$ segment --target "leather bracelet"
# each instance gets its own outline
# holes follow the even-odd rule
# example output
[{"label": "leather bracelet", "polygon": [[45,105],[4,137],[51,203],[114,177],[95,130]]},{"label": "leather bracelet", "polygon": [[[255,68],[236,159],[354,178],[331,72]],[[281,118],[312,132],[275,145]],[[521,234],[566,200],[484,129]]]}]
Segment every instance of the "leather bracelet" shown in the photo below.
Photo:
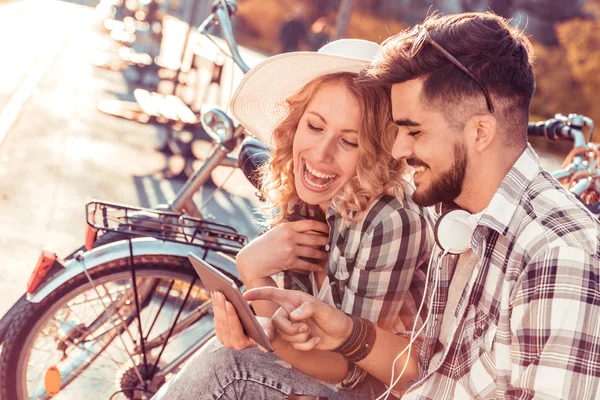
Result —
[{"label": "leather bracelet", "polygon": [[360,345],[356,351],[346,357],[345,356],[346,360],[351,362],[356,363],[362,360],[369,355],[374,345],[376,337],[376,329],[374,324],[370,321],[363,319],[365,326],[365,330],[366,332],[364,341],[362,341]]},{"label": "leather bracelet", "polygon": [[365,358],[370,352],[373,346],[375,340],[376,332],[374,324],[371,322],[353,315],[350,315],[353,321],[353,326],[352,331],[346,340],[340,345],[331,351],[341,354],[346,360],[352,362],[357,362]]}]

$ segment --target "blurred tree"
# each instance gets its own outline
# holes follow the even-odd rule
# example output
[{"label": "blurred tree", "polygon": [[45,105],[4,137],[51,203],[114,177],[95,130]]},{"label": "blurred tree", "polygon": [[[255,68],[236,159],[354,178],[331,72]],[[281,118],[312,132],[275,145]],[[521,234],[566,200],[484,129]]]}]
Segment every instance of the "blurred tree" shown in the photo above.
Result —
[{"label": "blurred tree", "polygon": [[[557,28],[557,34],[561,47],[565,49],[567,63],[569,64],[572,75],[580,87],[587,105],[587,115],[594,119],[597,123],[600,123],[600,7],[600,1],[596,0],[588,9],[595,18],[583,19],[577,19],[560,24]],[[595,136],[600,139],[600,133]]]},{"label": "blurred tree", "polygon": [[[543,46],[538,42],[534,42],[536,57],[535,67],[537,84],[537,89],[532,104],[532,114],[542,118],[547,118],[558,112],[565,113],[579,113],[589,116],[600,124],[600,34],[600,0],[596,0],[586,5],[585,11],[589,13],[590,18],[578,18],[558,24],[556,29],[559,46]],[[600,140],[600,131],[595,134],[595,141]]]},{"label": "blurred tree", "polygon": [[588,110],[588,105],[582,88],[578,81],[574,78],[571,66],[567,59],[566,51],[563,47],[549,46],[544,46],[538,42],[533,41],[536,59],[534,65],[534,69],[536,77],[536,91],[531,103],[531,112],[535,120],[548,118],[557,113],[579,113],[586,114]]},{"label": "blurred tree", "polygon": [[[580,113],[589,116],[600,124],[600,0],[588,0],[585,10],[590,18],[578,18],[557,24],[557,31],[558,46],[549,46],[533,39],[536,57],[535,67],[537,86],[531,109],[533,119],[549,118],[556,113]],[[238,27],[242,28],[238,37],[241,44],[253,47],[271,54],[275,52],[277,37],[277,29],[285,15],[295,4],[302,3],[306,6],[310,15],[324,15],[335,21],[340,1],[336,0],[239,0]],[[395,5],[397,10],[411,1],[422,0],[362,0],[355,3],[355,11],[350,15],[346,37],[359,38],[379,42],[406,28],[408,24],[400,21],[395,13],[386,13],[381,15],[369,10],[382,10],[391,5]],[[324,2],[328,4],[322,14],[317,13]],[[565,6],[573,6],[574,2],[565,2]],[[600,141],[600,128],[595,139]],[[522,0],[511,0],[515,3]]]}]

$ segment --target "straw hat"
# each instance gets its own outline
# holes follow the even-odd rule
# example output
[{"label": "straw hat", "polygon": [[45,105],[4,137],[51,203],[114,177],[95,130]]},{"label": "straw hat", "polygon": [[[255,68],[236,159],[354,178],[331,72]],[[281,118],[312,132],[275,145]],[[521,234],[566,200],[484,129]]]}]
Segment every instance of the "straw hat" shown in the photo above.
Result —
[{"label": "straw hat", "polygon": [[280,54],[266,59],[251,70],[244,76],[231,100],[230,107],[233,116],[253,135],[265,142],[271,144],[271,137],[275,128],[287,114],[286,99],[297,92],[307,84],[316,78],[328,74],[340,72],[347,72],[358,73],[372,61],[379,49],[379,45],[373,42],[355,39],[342,39],[330,43],[321,48],[318,52],[295,52]]}]

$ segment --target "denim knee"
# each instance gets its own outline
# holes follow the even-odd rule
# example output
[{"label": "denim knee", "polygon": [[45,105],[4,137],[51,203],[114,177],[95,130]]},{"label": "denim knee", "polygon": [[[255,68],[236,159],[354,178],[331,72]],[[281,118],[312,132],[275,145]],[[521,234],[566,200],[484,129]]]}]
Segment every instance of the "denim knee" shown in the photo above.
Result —
[{"label": "denim knee", "polygon": [[265,372],[263,367],[273,362],[278,365],[285,364],[291,369],[289,365],[272,354],[266,354],[257,349],[249,349],[241,351],[225,348],[215,338],[208,343],[191,358],[177,375],[171,378],[155,396],[152,400],[170,400],[239,398],[250,390],[256,394],[261,391],[260,398],[281,398],[285,397],[285,389],[282,388],[277,376],[270,376],[267,367]]}]

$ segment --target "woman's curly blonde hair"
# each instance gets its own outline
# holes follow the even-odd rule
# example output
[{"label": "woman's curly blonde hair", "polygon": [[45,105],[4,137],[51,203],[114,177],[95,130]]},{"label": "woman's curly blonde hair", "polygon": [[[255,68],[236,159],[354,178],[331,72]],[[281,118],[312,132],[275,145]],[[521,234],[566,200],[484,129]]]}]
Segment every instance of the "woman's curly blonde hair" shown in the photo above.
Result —
[{"label": "woman's curly blonde hair", "polygon": [[380,87],[374,87],[362,84],[357,80],[358,74],[342,72],[322,76],[312,81],[286,100],[289,113],[274,130],[272,142],[275,146],[270,156],[270,161],[261,168],[261,191],[268,203],[263,209],[271,226],[278,225],[289,217],[292,205],[298,200],[293,167],[293,141],[296,130],[307,106],[317,91],[325,85],[342,84],[350,91],[357,100],[361,109],[361,124],[359,128],[358,145],[360,155],[355,176],[333,197],[331,206],[344,218],[351,221],[360,220],[372,201],[383,192],[402,198],[404,194],[403,187],[407,180],[407,168],[404,160],[394,160],[391,151],[397,132],[397,127],[391,118],[391,106],[388,89]]}]

